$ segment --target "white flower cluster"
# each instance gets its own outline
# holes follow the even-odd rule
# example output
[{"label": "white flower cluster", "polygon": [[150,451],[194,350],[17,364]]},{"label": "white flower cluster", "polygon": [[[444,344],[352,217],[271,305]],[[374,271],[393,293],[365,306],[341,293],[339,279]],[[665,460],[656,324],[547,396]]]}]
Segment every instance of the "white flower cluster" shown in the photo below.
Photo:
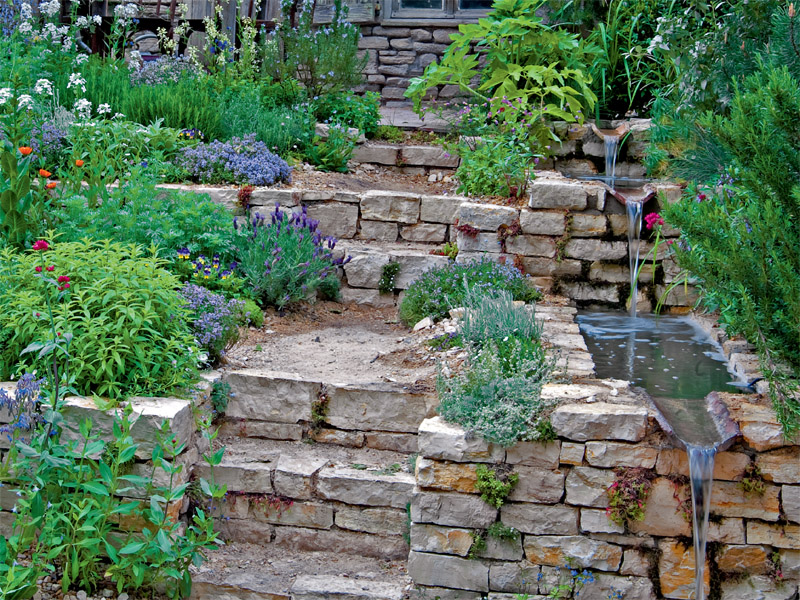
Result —
[{"label": "white flower cluster", "polygon": [[90,101],[84,98],[81,98],[75,102],[73,108],[79,117],[83,119],[88,119],[91,115],[92,105]]},{"label": "white flower cluster", "polygon": [[13,96],[12,92],[10,88],[0,88],[0,106],[6,104]]},{"label": "white flower cluster", "polygon": [[67,87],[68,89],[75,88],[80,88],[82,92],[86,93],[86,82],[80,73],[72,73],[69,78],[69,81]]}]

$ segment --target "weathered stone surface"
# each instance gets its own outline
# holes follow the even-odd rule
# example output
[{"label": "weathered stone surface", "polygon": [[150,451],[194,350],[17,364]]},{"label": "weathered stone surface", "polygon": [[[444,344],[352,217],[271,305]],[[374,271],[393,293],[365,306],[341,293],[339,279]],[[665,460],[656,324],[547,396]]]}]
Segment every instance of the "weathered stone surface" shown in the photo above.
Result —
[{"label": "weathered stone surface", "polygon": [[296,456],[289,456],[285,454],[281,454],[277,462],[274,477],[274,484],[275,492],[286,497],[296,499],[310,499],[313,495],[313,475],[329,463],[327,458],[300,455]]},{"label": "weathered stone surface", "polygon": [[[597,261],[590,264],[589,280],[595,281],[617,283],[630,283],[630,269],[626,266]],[[639,281],[652,280],[652,272],[645,268],[641,270]]]},{"label": "weathered stone surface", "polygon": [[243,418],[286,423],[294,423],[311,420],[311,404],[317,400],[322,386],[318,383],[306,381],[293,375],[254,369],[246,369],[225,374],[225,379],[230,385],[234,395],[230,398],[226,412],[226,417]]},{"label": "weathered stone surface", "polygon": [[376,289],[355,288],[349,287],[343,287],[340,292],[342,304],[354,304],[371,306],[376,307],[390,307],[395,305],[395,299],[392,293],[382,294]]},{"label": "weathered stone surface", "polygon": [[273,581],[248,573],[242,573],[226,574],[222,581],[203,571],[192,574],[192,587],[189,600],[292,600],[290,594],[277,591]]},{"label": "weathered stone surface", "polygon": [[582,508],[580,512],[580,528],[581,532],[619,534],[625,533],[625,527],[609,519],[605,510],[585,508]]},{"label": "weathered stone surface", "polygon": [[756,457],[756,464],[760,469],[765,480],[779,483],[796,484],[800,483],[800,446],[793,446],[759,454]]},{"label": "weathered stone surface", "polygon": [[439,587],[421,586],[415,586],[423,598],[431,598],[441,600],[481,600],[483,597],[480,592],[476,592],[464,590],[459,590]]},{"label": "weathered stone surface", "polygon": [[360,578],[342,577],[337,577],[329,575],[299,575],[290,588],[292,600],[325,600],[329,599],[350,600],[401,600],[404,596],[403,586],[399,584]]},{"label": "weathered stone surface", "polygon": [[392,475],[380,475],[373,471],[366,471],[343,467],[328,467],[319,471],[317,482],[317,491],[322,498],[341,501],[349,504],[373,506],[388,506],[396,508],[405,508],[411,499],[412,492],[414,487],[414,479],[412,475],[403,472]]},{"label": "weathered stone surface", "polygon": [[[643,521],[635,521],[629,524],[630,530],[635,533],[644,533],[657,536],[691,536],[691,527],[690,516],[682,511],[675,497],[677,493],[673,483],[666,478],[658,478],[653,481],[645,506]],[[716,484],[712,498],[716,493]]]},{"label": "weathered stone surface", "polygon": [[476,487],[477,477],[474,465],[435,461],[419,457],[416,464],[416,480],[419,487],[466,493],[478,493]]},{"label": "weathered stone surface", "polygon": [[335,518],[335,524],[340,528],[368,533],[386,535],[401,535],[407,531],[407,512],[403,510],[398,510],[386,508],[367,508],[363,509],[349,506],[341,506],[336,509]]},{"label": "weathered stone surface", "polygon": [[506,525],[517,529],[527,534],[540,535],[577,535],[579,531],[578,526],[578,509],[561,505],[551,505],[526,503],[506,503],[501,508],[501,521]]},{"label": "weathered stone surface", "polygon": [[558,407],[551,416],[551,421],[556,432],[560,436],[574,441],[605,440],[639,441],[645,437],[647,422],[647,410],[642,407],[627,405],[598,402],[593,404],[569,404]]},{"label": "weathered stone surface", "polygon": [[368,143],[356,147],[353,153],[352,160],[361,163],[373,163],[393,166],[397,164],[399,155],[399,148],[393,145],[379,144],[375,144]]},{"label": "weathered stone surface", "polygon": [[385,49],[389,48],[389,42],[386,38],[379,36],[365,36],[360,38],[358,45],[358,49]]},{"label": "weathered stone surface", "polygon": [[418,429],[418,442],[419,452],[423,457],[460,462],[502,462],[505,456],[505,451],[503,447],[486,441],[480,436],[468,434],[462,427],[445,422],[440,416],[423,420]]},{"label": "weathered stone surface", "polygon": [[[695,575],[695,560],[693,548],[671,540],[663,540],[658,544],[662,554],[659,559],[659,569],[662,592],[665,598],[681,600],[687,600],[694,597]],[[710,576],[707,562],[704,571],[704,594],[708,596]]]},{"label": "weathered stone surface", "polygon": [[506,463],[555,470],[558,466],[562,443],[558,440],[549,442],[519,442],[513,446],[507,449],[507,454]]},{"label": "weathered stone surface", "polygon": [[280,526],[275,528],[274,544],[296,551],[327,551],[345,554],[352,554],[389,560],[404,559],[408,552],[408,547],[402,537],[396,536],[384,536],[334,529],[330,530]]},{"label": "weathered stone surface", "polygon": [[[781,426],[778,422],[774,411],[771,406],[760,405],[743,402],[731,413],[739,425],[743,438],[748,445],[758,452],[763,452],[787,445]],[[738,399],[742,396],[733,396]]]},{"label": "weathered stone surface", "polygon": [[779,555],[781,560],[782,569],[784,573],[784,577],[788,579],[797,581],[800,580],[800,550],[790,550],[784,549],[779,551]]},{"label": "weathered stone surface", "polygon": [[597,469],[589,467],[577,467],[570,470],[566,478],[565,486],[566,492],[566,503],[581,506],[604,508],[608,505],[607,490],[615,480],[614,471],[603,469]]},{"label": "weathered stone surface", "polygon": [[622,559],[622,548],[618,546],[581,536],[526,536],[523,544],[527,560],[535,564],[554,566],[562,566],[566,564],[568,559],[577,567],[596,569],[604,571],[617,571]]},{"label": "weathered stone surface", "polygon": [[771,485],[765,485],[765,493],[761,495],[745,492],[737,482],[715,482],[711,500],[711,513],[728,517],[739,517],[760,519],[768,521],[777,521],[780,513],[779,497],[780,487]]},{"label": "weathered stone surface", "polygon": [[459,211],[461,204],[469,200],[463,197],[439,196],[422,196],[420,210],[420,220],[426,222],[438,223],[450,225],[454,223],[458,217]]},{"label": "weathered stone surface", "polygon": [[570,240],[565,247],[565,255],[571,258],[596,261],[599,260],[616,260],[627,257],[628,251],[626,242],[614,241],[605,241],[594,239],[579,238]]},{"label": "weathered stone surface", "polygon": [[460,205],[458,216],[459,225],[471,226],[482,231],[496,231],[502,225],[510,226],[519,216],[519,211],[513,208],[495,205],[469,202],[465,202]]},{"label": "weathered stone surface", "polygon": [[298,441],[302,438],[303,430],[302,425],[283,423],[277,423],[239,419],[234,420],[226,418],[220,427],[220,436],[232,436]]},{"label": "weathered stone surface", "polygon": [[508,252],[528,256],[554,257],[556,253],[556,244],[553,238],[545,236],[518,235],[506,239],[506,247]]},{"label": "weathered stone surface", "polygon": [[[713,476],[715,480],[735,481],[740,480],[751,461],[748,455],[738,452],[721,452],[716,455]],[[677,474],[689,477],[688,456],[684,450],[673,448],[660,450],[656,466],[656,470],[659,475]]]},{"label": "weathered stone surface", "polygon": [[364,446],[365,440],[365,435],[361,432],[322,428],[310,432],[309,437],[319,443],[333,444],[353,448],[359,448]]},{"label": "weathered stone surface", "polygon": [[[579,598],[587,598],[593,600],[605,600],[609,598],[623,598],[627,600],[655,600],[656,597],[652,582],[646,576],[632,577],[626,577],[603,573],[595,574],[594,580],[588,583],[581,589]],[[613,592],[617,592],[620,596],[609,595]]]},{"label": "weathered stone surface", "polygon": [[789,524],[781,525],[760,522],[758,521],[747,521],[747,544],[767,544],[775,547],[796,550],[800,550],[800,525]]},{"label": "weathered stone surface", "polygon": [[392,260],[400,264],[401,268],[395,280],[395,285],[397,289],[405,290],[424,273],[431,269],[445,266],[449,263],[449,259],[445,256],[432,255],[415,251],[394,251],[391,255]]},{"label": "weathered stone surface", "polygon": [[456,238],[456,242],[459,249],[459,256],[461,256],[461,252],[488,252],[497,253],[501,252],[501,244],[497,237],[496,233],[479,233],[476,235],[469,235],[459,231]]},{"label": "weathered stone surface", "polygon": [[[268,493],[273,491],[271,480],[271,474],[274,464],[259,462],[249,462],[239,459],[224,457],[222,463],[213,468],[213,477],[216,484],[227,486],[227,491],[232,492]],[[195,465],[195,474],[208,480],[211,478],[211,468],[204,462]]]},{"label": "weathered stone surface", "polygon": [[398,227],[397,223],[380,221],[370,221],[362,220],[360,224],[360,232],[358,236],[360,239],[381,241],[384,242],[396,242],[398,235]]},{"label": "weathered stone surface", "polygon": [[358,251],[351,254],[351,259],[344,267],[348,285],[356,287],[377,289],[382,273],[383,267],[390,262],[390,257],[383,253],[371,251]]},{"label": "weathered stone surface", "polygon": [[[534,565],[526,561],[520,562],[510,562],[494,563],[490,564],[489,581],[490,590],[513,593],[525,593],[536,592],[538,587],[541,569],[538,565]],[[491,595],[488,597],[492,598],[495,596]]]},{"label": "weathered stone surface", "polygon": [[565,213],[563,212],[522,210],[520,214],[520,224],[523,232],[532,235],[544,235],[556,237],[564,234],[565,230]]},{"label": "weathered stone surface", "polygon": [[489,590],[489,567],[479,561],[465,559],[451,556],[423,553],[412,550],[409,554],[408,565],[408,573],[416,584],[429,585],[486,592]]},{"label": "weathered stone surface", "polygon": [[411,525],[411,549],[415,551],[463,556],[467,555],[474,541],[471,529],[451,528],[428,524],[416,524]]},{"label": "weathered stone surface", "polygon": [[636,444],[629,444],[610,442],[594,442],[586,442],[585,453],[587,462],[592,466],[608,468],[623,467],[634,467],[651,468],[655,465],[658,454],[657,449]]},{"label": "weathered stone surface", "polygon": [[330,505],[307,502],[293,502],[288,506],[275,506],[267,502],[257,502],[251,501],[250,510],[250,518],[272,524],[322,529],[330,529],[333,524],[333,510]]},{"label": "weathered stone surface", "polygon": [[377,383],[353,385],[328,385],[328,409],[326,422],[335,427],[348,430],[404,432],[415,433],[421,422],[433,412],[433,398],[427,395],[407,393],[399,385]]},{"label": "weathered stone surface", "polygon": [[401,238],[407,241],[415,242],[438,243],[444,242],[447,234],[447,226],[442,224],[424,223],[417,224],[403,227],[400,232]]},{"label": "weathered stone surface", "polygon": [[565,472],[521,466],[517,466],[514,471],[519,475],[519,480],[508,498],[513,501],[549,503],[555,503],[560,501],[564,493]]},{"label": "weathered stone surface", "polygon": [[581,275],[582,269],[581,262],[576,260],[566,259],[561,261],[557,261],[552,258],[536,257],[523,257],[522,262],[525,272],[532,276],[561,276],[577,276]]},{"label": "weathered stone surface", "polygon": [[522,540],[520,535],[516,540],[507,540],[499,539],[487,534],[486,541],[486,548],[478,554],[478,558],[482,558],[498,560],[521,560],[523,556]]},{"label": "weathered stone surface", "polygon": [[719,569],[724,572],[735,573],[763,574],[767,572],[769,564],[769,553],[764,546],[754,545],[725,545],[720,548],[716,558]]},{"label": "weathered stone surface", "polygon": [[584,210],[587,206],[587,193],[584,187],[580,184],[540,179],[536,179],[530,187],[530,194],[529,207],[533,209],[555,209]]},{"label": "weathered stone surface", "polygon": [[396,433],[385,433],[379,432],[377,433],[366,433],[365,438],[366,440],[365,445],[369,448],[380,450],[386,450],[410,454],[418,452],[418,445],[417,436],[412,434]]},{"label": "weathered stone surface", "polygon": [[623,562],[620,571],[621,575],[648,577],[651,566],[650,560],[646,554],[640,550],[636,549],[625,549],[623,556]]},{"label": "weathered stone surface", "polygon": [[274,528],[271,524],[248,519],[240,519],[232,518],[230,519],[221,519],[215,522],[215,528],[220,534],[223,540],[230,542],[260,544],[272,538]]},{"label": "weathered stone surface", "polygon": [[370,190],[361,199],[361,213],[362,219],[382,221],[393,221],[412,224],[419,220],[420,196],[416,194],[376,190]]},{"label": "weathered stone surface", "polygon": [[797,583],[785,582],[778,584],[766,576],[758,575],[741,579],[732,579],[728,581],[722,581],[720,600],[791,600],[797,597]]},{"label": "weathered stone surface", "polygon": [[308,216],[320,222],[319,229],[324,235],[329,235],[341,239],[353,238],[357,232],[358,212],[358,206],[352,204],[348,204],[335,202],[315,204],[308,206]]},{"label": "weathered stone surface", "polygon": [[792,486],[782,485],[781,498],[783,511],[787,519],[800,524],[800,485]]},{"label": "weathered stone surface", "polygon": [[745,534],[744,519],[724,518],[717,522],[709,523],[708,536],[709,541],[732,544],[744,544],[746,539]]},{"label": "weathered stone surface", "polygon": [[[161,431],[162,422],[168,422],[168,436],[174,436],[179,444],[189,442],[196,428],[189,400],[170,398],[153,398],[135,397],[128,400],[132,410],[131,418],[133,422],[131,433],[134,443],[139,444],[135,457],[145,460],[151,458],[153,448],[164,435]],[[80,433],[81,423],[88,419],[93,423],[92,433],[106,440],[113,440],[113,424],[116,417],[116,410],[101,411],[92,398],[69,397],[65,401],[63,412],[63,440],[67,441],[83,439]]]},{"label": "weathered stone surface", "polygon": [[400,160],[407,165],[418,165],[430,167],[455,168],[459,165],[460,160],[458,156],[449,154],[442,146],[420,146],[403,145],[400,151]]},{"label": "weathered stone surface", "polygon": [[477,529],[484,529],[494,522],[498,511],[476,496],[452,493],[416,492],[412,496],[411,509],[411,515],[413,523],[430,523],[447,526],[476,528]]},{"label": "weathered stone surface", "polygon": [[594,301],[610,303],[618,303],[620,298],[618,288],[613,285],[592,284],[585,282],[563,282],[561,285],[561,290],[563,294],[572,299],[582,301]]},{"label": "weathered stone surface", "polygon": [[607,228],[607,221],[605,215],[584,214],[578,213],[573,216],[570,229],[572,233],[573,237],[600,237],[605,235]]},{"label": "weathered stone surface", "polygon": [[561,451],[559,461],[562,464],[577,466],[582,465],[585,451],[585,444],[570,442],[562,442],[561,447]]}]

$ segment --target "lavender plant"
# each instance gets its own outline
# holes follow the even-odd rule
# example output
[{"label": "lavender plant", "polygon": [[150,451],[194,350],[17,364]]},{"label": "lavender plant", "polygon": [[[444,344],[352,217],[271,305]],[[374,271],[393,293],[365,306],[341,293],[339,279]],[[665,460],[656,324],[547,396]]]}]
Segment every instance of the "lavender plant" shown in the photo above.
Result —
[{"label": "lavender plant", "polygon": [[201,144],[191,148],[185,148],[177,160],[178,165],[186,171],[191,178],[203,183],[234,183],[261,186],[271,185],[281,181],[291,182],[291,167],[282,159],[271,152],[263,142],[256,141],[255,134],[233,139],[226,142],[217,140],[207,145]]},{"label": "lavender plant", "polygon": [[257,213],[241,227],[235,219],[234,224],[240,234],[237,240],[239,251],[239,272],[247,281],[252,293],[264,303],[282,308],[291,303],[311,298],[319,291],[326,297],[335,297],[338,293],[339,281],[335,274],[336,267],[345,264],[350,258],[334,258],[333,252],[336,242],[336,238],[323,236],[318,230],[319,221],[309,218],[305,205],[299,213],[284,214],[277,203],[275,209],[268,218]]},{"label": "lavender plant", "polygon": [[206,363],[217,364],[224,354],[238,339],[237,318],[244,305],[242,301],[233,299],[228,301],[223,295],[214,293],[201,286],[190,284],[185,284],[180,293],[186,301],[186,306],[191,314],[190,322],[198,345],[208,352]]}]

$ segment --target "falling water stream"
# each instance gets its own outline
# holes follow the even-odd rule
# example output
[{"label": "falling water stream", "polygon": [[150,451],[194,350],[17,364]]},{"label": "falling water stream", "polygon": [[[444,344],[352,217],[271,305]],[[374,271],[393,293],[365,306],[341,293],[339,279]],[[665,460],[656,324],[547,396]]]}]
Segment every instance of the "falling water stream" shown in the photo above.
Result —
[{"label": "falling water stream", "polygon": [[695,600],[704,600],[704,575],[710,503],[715,457],[717,450],[717,446],[696,446],[685,442],[689,460],[691,486],[693,509],[693,536],[695,560]]}]

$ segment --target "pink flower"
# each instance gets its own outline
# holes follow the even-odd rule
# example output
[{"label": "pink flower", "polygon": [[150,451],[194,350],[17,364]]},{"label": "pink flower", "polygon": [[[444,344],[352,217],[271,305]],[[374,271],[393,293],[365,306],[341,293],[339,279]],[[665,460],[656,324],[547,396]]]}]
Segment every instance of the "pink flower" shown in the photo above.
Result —
[{"label": "pink flower", "polygon": [[36,265],[35,270],[37,273],[41,273],[42,272],[42,268],[41,266],[37,266]]},{"label": "pink flower", "polygon": [[33,244],[32,249],[35,251],[44,251],[49,249],[49,243],[44,240],[38,240]]},{"label": "pink flower", "polygon": [[49,265],[51,266],[46,266],[45,269],[46,271],[50,272],[54,271],[55,267],[54,265]]},{"label": "pink flower", "polygon": [[645,216],[646,227],[648,230],[652,230],[654,226],[658,225],[659,226],[664,226],[664,220],[659,213],[652,213]]}]

